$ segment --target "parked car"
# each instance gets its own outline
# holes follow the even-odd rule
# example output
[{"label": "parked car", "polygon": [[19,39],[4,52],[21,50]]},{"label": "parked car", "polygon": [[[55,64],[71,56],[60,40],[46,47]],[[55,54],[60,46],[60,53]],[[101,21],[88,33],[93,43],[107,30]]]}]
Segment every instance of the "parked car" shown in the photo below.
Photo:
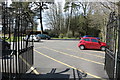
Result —
[{"label": "parked car", "polygon": [[[2,50],[5,49],[10,49],[10,44],[6,41],[2,39],[0,39],[0,45]],[[1,47],[1,45],[2,45],[2,46]]]},{"label": "parked car", "polygon": [[[93,37],[95,36],[89,35],[85,35],[85,36],[82,37]],[[95,37],[96,38],[100,40],[100,38],[99,37]]]},{"label": "parked car", "polygon": [[45,34],[37,34],[39,35],[36,35],[42,39],[47,39],[47,40],[51,39],[51,37]]},{"label": "parked car", "polygon": [[99,49],[103,51],[106,49],[106,43],[102,42],[96,38],[94,37],[84,37],[82,38],[81,39],[79,43],[78,42],[78,47],[82,50],[86,48],[87,49]]},{"label": "parked car", "polygon": [[36,35],[30,35],[29,39],[27,34],[25,38],[22,38],[26,41],[28,38],[28,41],[40,41],[40,38]]},{"label": "parked car", "polygon": [[0,54],[0,56],[4,57],[5,56],[10,54],[9,49],[10,51],[10,44],[6,41],[2,39],[0,39],[0,53],[2,50],[2,54]]}]

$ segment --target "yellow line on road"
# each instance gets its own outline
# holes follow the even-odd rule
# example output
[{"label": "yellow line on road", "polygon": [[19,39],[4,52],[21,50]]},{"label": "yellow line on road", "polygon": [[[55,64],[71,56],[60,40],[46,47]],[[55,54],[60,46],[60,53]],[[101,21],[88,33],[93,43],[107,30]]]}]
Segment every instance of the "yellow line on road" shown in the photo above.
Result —
[{"label": "yellow line on road", "polygon": [[[83,70],[78,69],[72,66],[62,62],[51,57],[40,52],[34,49],[34,51],[50,59],[64,65],[68,67],[72,68],[76,70],[80,70],[78,71],[83,72]],[[98,78],[102,80],[106,80],[104,79],[103,79],[100,77],[87,72],[86,71],[87,74],[95,78]]]},{"label": "yellow line on road", "polygon": [[31,67],[31,66],[22,56],[19,56],[27,66],[32,68],[29,68],[36,74],[40,74],[37,70],[36,71],[34,67]]},{"label": "yellow line on road", "polygon": [[91,60],[80,57],[68,54],[68,53],[63,52],[53,49],[47,48],[49,47],[43,47],[45,48],[59,53],[72,57],[84,60],[90,62],[97,64],[104,65],[104,63],[102,63]]},{"label": "yellow line on road", "polygon": [[[89,53],[82,53],[85,54],[97,57],[101,58],[105,58],[105,57],[93,54]],[[78,52],[80,51],[76,51],[72,49],[66,49],[72,51],[79,53]]]}]

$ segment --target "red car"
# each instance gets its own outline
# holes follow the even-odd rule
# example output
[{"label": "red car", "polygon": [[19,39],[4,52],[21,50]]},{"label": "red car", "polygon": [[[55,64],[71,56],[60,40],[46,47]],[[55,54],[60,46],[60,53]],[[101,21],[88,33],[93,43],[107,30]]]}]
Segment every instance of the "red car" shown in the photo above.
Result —
[{"label": "red car", "polygon": [[86,48],[87,49],[99,49],[103,51],[104,51],[106,47],[106,43],[102,42],[97,39],[93,37],[85,37],[81,38],[81,39],[79,43],[78,42],[78,47],[82,50]]}]

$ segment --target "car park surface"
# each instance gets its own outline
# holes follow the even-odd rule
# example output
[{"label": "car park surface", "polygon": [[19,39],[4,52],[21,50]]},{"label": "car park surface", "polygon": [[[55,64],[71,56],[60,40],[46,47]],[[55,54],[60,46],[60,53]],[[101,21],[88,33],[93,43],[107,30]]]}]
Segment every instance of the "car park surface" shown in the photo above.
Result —
[{"label": "car park surface", "polygon": [[[35,42],[34,45],[35,46],[34,51],[34,59],[35,63],[34,66],[38,72],[38,73],[42,74],[51,73],[57,73],[63,71],[62,74],[68,74],[72,77],[71,75],[73,75],[70,70],[66,71],[65,70],[69,68],[71,69],[69,70],[73,69],[77,69],[82,70],[86,72],[87,72],[87,80],[99,80],[103,78],[105,78],[107,79],[108,77],[105,70],[104,69],[105,53],[103,51],[91,50],[81,50],[76,46],[79,42],[79,40],[41,40],[41,42]],[[96,79],[97,78],[99,79]]]}]

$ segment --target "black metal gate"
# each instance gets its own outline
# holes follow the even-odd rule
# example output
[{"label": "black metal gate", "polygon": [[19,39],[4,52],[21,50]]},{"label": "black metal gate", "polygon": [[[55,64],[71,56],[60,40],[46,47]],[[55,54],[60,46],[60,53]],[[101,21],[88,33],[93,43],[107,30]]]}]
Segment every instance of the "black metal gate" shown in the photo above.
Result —
[{"label": "black metal gate", "polygon": [[[2,69],[1,67],[2,75],[2,80],[18,80],[22,74],[26,73],[31,67],[33,64],[33,41],[29,42],[28,40],[30,36],[32,33],[33,27],[33,23],[32,19],[29,14],[29,13],[25,11],[20,2],[19,3],[20,6],[18,6],[17,10],[11,7],[9,7],[7,6],[7,2],[3,2],[2,5],[2,31],[0,41],[1,41],[2,49],[2,55],[0,60],[2,63]],[[24,38],[27,34],[28,36],[26,40],[24,40]],[[27,30],[32,31],[28,33]]]},{"label": "black metal gate", "polygon": [[118,29],[119,27],[118,32],[118,50],[117,57],[117,61],[116,64],[117,62],[116,67],[116,76],[117,80],[120,80],[120,0],[118,3]]},{"label": "black metal gate", "polygon": [[118,41],[119,43],[119,25],[118,21],[119,23],[118,14],[115,14],[115,12],[111,12],[109,16],[109,19],[106,30],[107,34],[106,35],[106,41],[107,45],[105,57],[105,68],[108,75],[110,79],[111,80],[118,80],[116,79],[120,76],[115,76],[118,75],[117,70],[118,72],[117,68],[120,66],[116,66],[117,64],[118,58],[117,57],[119,50],[118,49],[119,45]]}]

